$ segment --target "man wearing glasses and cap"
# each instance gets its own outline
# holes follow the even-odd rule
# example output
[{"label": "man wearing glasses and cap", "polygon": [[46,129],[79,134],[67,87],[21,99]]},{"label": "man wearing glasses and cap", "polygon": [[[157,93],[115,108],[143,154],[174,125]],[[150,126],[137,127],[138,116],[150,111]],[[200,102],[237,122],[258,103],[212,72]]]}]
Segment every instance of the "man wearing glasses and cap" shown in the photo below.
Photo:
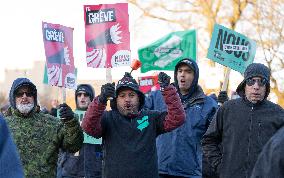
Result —
[{"label": "man wearing glasses and cap", "polygon": [[[244,74],[244,80],[239,85],[236,90],[240,98],[227,101],[219,108],[206,133],[203,137],[202,144],[204,153],[212,166],[219,173],[220,178],[227,177],[233,178],[250,177],[259,154],[265,144],[276,131],[284,125],[284,110],[278,105],[267,100],[270,90],[270,71],[265,65],[258,63],[253,63],[248,66]],[[221,149],[217,146],[221,144]]]},{"label": "man wearing glasses and cap", "polygon": [[74,118],[74,114],[71,109],[66,103],[59,105],[59,112],[60,120],[48,114],[43,114],[37,110],[37,90],[35,85],[27,78],[17,78],[13,83],[9,95],[9,99],[11,106],[6,113],[6,120],[9,126],[20,155],[20,158],[23,165],[25,177],[55,177],[56,173],[56,165],[58,157],[58,153],[60,148],[65,151],[74,152],[78,151],[81,147],[83,142],[83,134],[78,121]]}]

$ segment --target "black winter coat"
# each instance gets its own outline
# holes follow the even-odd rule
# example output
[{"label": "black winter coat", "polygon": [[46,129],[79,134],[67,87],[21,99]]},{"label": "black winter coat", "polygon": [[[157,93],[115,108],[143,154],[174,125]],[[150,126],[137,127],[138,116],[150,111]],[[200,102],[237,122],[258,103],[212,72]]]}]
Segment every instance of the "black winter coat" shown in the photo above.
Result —
[{"label": "black winter coat", "polygon": [[[207,158],[214,169],[220,174],[220,178],[245,178],[250,177],[253,168],[259,154],[265,144],[276,131],[284,125],[284,111],[280,106],[265,99],[260,103],[254,105],[242,98],[231,100],[225,103],[220,107],[203,138],[202,143],[204,153]],[[218,147],[221,143],[221,149]]]},{"label": "black winter coat", "polygon": [[274,178],[283,178],[284,176],[284,146],[283,148],[284,142],[284,127],[282,127],[267,143],[264,147],[262,151],[259,156],[252,173],[251,178],[265,178],[269,177]]}]

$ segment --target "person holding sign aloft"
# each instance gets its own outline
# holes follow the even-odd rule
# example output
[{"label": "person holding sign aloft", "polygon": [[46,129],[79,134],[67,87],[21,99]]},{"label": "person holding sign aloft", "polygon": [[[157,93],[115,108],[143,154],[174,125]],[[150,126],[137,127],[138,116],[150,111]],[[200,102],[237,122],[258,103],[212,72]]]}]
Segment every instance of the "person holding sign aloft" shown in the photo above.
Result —
[{"label": "person holding sign aloft", "polygon": [[28,78],[17,78],[13,83],[9,95],[9,99],[11,106],[6,113],[6,120],[10,129],[19,152],[20,158],[23,165],[25,177],[56,177],[56,168],[59,149],[73,153],[77,151],[81,148],[83,141],[83,133],[78,121],[74,118],[74,114],[70,107],[65,103],[59,105],[59,115],[60,119],[54,117],[48,114],[44,114],[37,109],[38,102],[37,97],[37,88]]},{"label": "person holding sign aloft", "polygon": [[[101,94],[95,98],[89,106],[83,120],[82,127],[86,133],[97,138],[102,137],[104,158],[103,171],[103,177],[108,178],[124,178],[128,177],[143,178],[158,178],[156,144],[155,140],[158,135],[168,132],[178,127],[183,124],[185,118],[185,114],[179,98],[176,92],[175,87],[169,84],[169,76],[164,73],[159,73],[159,81],[163,89],[163,96],[168,108],[167,112],[142,110],[145,100],[145,96],[139,89],[137,82],[133,78],[130,73],[125,73],[124,77],[119,80],[115,88],[114,83],[107,83],[101,87]],[[106,112],[105,110],[108,99],[112,99],[111,110]]]},{"label": "person holding sign aloft", "polygon": [[[62,152],[58,161],[58,169],[57,178],[72,177],[98,178],[102,178],[102,156],[101,139],[96,139],[84,133],[84,140],[82,148],[78,152],[74,153]],[[81,124],[85,113],[89,105],[95,96],[94,90],[92,86],[88,84],[79,84],[75,92],[75,96],[76,110],[74,111],[78,118]]]}]

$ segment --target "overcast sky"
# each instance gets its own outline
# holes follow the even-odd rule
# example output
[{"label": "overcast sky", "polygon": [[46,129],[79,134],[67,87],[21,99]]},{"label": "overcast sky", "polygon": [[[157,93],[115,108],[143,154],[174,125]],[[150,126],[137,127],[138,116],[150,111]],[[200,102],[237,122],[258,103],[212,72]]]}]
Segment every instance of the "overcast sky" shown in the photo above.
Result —
[{"label": "overcast sky", "polygon": [[[31,68],[31,66],[35,60],[45,60],[45,55],[42,37],[42,21],[50,23],[59,24],[74,28],[73,37],[73,42],[75,65],[78,69],[78,79],[105,79],[105,69],[95,69],[86,67],[85,52],[85,35],[84,22],[83,5],[93,5],[105,3],[111,4],[119,2],[125,2],[127,1],[101,0],[28,0],[24,1],[18,0],[10,0],[8,1],[2,1],[0,8],[0,20],[1,24],[0,33],[0,45],[1,49],[0,56],[1,63],[0,68],[0,80],[4,80],[4,68],[14,69],[19,68]],[[139,30],[139,34],[135,33],[137,29],[137,20],[141,14],[139,12],[135,7],[129,5],[131,44],[131,58],[137,58],[137,49],[161,37],[172,30],[165,28],[161,22],[157,23],[152,20],[144,26],[143,25],[144,30]],[[114,79],[122,76],[125,70],[128,71],[130,67],[123,67],[112,72]]]}]

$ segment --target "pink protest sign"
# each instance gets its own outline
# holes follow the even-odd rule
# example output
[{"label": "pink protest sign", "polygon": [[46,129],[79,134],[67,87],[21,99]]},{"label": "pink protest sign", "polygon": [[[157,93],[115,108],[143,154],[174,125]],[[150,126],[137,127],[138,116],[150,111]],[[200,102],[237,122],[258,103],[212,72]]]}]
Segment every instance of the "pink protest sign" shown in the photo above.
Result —
[{"label": "pink protest sign", "polygon": [[128,3],[118,3],[116,4],[85,5],[84,8],[85,32],[86,50],[86,54],[87,66],[95,68],[109,68],[121,66],[129,66],[131,61],[130,58],[130,39],[129,26],[128,7]]},{"label": "pink protest sign", "polygon": [[155,91],[160,89],[160,85],[158,83],[158,76],[156,75],[152,76],[148,76],[140,77],[138,79],[139,84],[139,88],[142,92],[146,94],[147,93],[152,92],[150,91]]},{"label": "pink protest sign", "polygon": [[48,80],[48,84],[55,86],[76,89],[76,82],[74,62],[73,51],[73,28],[66,27],[58,24],[54,24],[43,22],[42,25],[43,34],[43,38],[45,50],[47,69]]}]

